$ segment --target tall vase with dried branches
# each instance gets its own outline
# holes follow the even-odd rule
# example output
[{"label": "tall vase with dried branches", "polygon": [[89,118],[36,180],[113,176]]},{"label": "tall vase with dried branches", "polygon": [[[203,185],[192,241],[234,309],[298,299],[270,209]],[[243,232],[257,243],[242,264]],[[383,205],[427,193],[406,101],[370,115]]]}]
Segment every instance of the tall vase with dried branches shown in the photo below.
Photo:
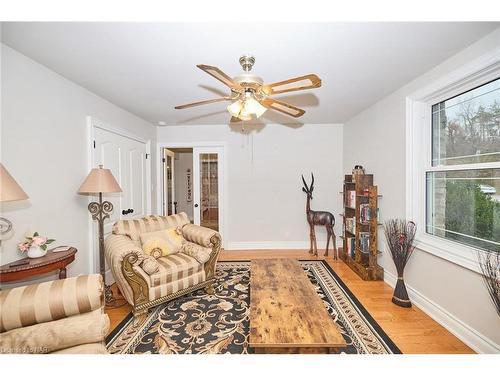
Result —
[{"label": "tall vase with dried branches", "polygon": [[498,315],[500,316],[500,252],[490,251],[483,252],[478,252],[478,261],[480,268],[483,280],[486,286],[491,299],[496,309]]},{"label": "tall vase with dried branches", "polygon": [[413,242],[416,231],[416,226],[414,222],[400,219],[390,219],[385,222],[384,227],[385,234],[392,257],[396,267],[398,277],[393,296],[392,301],[395,304],[402,307],[412,307],[403,278],[404,269],[414,249]]}]

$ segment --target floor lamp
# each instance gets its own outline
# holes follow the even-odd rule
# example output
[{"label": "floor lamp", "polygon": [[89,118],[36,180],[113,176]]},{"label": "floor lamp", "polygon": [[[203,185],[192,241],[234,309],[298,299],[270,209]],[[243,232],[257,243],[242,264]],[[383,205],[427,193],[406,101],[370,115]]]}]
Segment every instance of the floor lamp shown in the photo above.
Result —
[{"label": "floor lamp", "polygon": [[102,275],[105,291],[105,299],[106,305],[113,305],[115,301],[110,285],[106,285],[105,276],[104,238],[104,220],[109,218],[109,214],[113,211],[113,206],[111,202],[107,201],[103,201],[102,197],[103,193],[118,193],[123,191],[109,169],[104,169],[102,165],[99,165],[99,168],[93,168],[79,189],[77,194],[94,195],[98,195],[99,201],[90,203],[88,207],[93,219],[98,222],[99,259],[100,263],[100,274]]},{"label": "floor lamp", "polygon": [[[28,196],[14,179],[9,173],[4,166],[0,162],[0,202],[14,201],[25,200],[29,198]],[[0,235],[4,235],[8,233],[12,228],[12,224],[7,218],[0,217]],[[1,244],[1,238],[0,240],[0,246]]]}]

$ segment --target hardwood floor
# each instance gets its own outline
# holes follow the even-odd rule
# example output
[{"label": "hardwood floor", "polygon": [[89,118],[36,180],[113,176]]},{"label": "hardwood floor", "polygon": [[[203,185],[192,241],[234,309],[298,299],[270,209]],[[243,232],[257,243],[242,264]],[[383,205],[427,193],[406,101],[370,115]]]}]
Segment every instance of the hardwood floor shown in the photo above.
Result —
[{"label": "hardwood floor", "polygon": [[[398,307],[391,302],[393,289],[383,281],[363,281],[346,265],[341,261],[334,261],[331,256],[327,258],[310,256],[306,250],[227,250],[221,252],[220,261],[272,258],[318,259],[325,259],[353,293],[400,349],[404,353],[424,354],[445,353],[475,353],[470,348],[415,306],[409,309]],[[106,310],[110,318],[112,329],[118,325],[131,310],[129,304],[119,308]]]}]

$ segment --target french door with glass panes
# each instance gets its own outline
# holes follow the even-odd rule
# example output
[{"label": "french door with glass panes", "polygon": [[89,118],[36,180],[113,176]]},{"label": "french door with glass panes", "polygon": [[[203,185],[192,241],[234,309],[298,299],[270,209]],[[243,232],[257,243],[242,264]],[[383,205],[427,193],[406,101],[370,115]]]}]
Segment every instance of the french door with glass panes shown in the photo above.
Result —
[{"label": "french door with glass panes", "polygon": [[194,223],[201,226],[210,228],[220,232],[222,235],[223,229],[223,183],[224,149],[220,146],[208,146],[204,147],[193,147],[193,181]]}]

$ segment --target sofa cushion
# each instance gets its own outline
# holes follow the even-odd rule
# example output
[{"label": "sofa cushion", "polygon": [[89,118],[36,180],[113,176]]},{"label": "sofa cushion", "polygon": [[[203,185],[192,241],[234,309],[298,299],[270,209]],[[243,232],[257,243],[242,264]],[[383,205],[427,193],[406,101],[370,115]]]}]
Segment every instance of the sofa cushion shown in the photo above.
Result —
[{"label": "sofa cushion", "polygon": [[160,285],[178,281],[179,280],[187,278],[192,275],[201,271],[202,271],[203,267],[197,260],[183,253],[179,253],[166,257],[161,257],[157,259],[160,266],[158,272],[151,275],[149,275],[151,288]]},{"label": "sofa cushion", "polygon": [[141,233],[140,236],[143,251],[146,255],[150,255],[156,258],[172,255],[180,251],[185,241],[178,227],[173,227],[171,228],[165,229],[158,231]]},{"label": "sofa cushion", "polygon": [[0,334],[0,352],[4,353],[21,354],[39,354],[48,353],[78,345],[103,342],[109,330],[110,322],[108,317],[100,308],[93,311],[57,320],[14,329]]},{"label": "sofa cushion", "polygon": [[29,285],[0,291],[0,333],[10,330],[59,319],[88,312],[102,307],[103,284],[101,274],[91,274],[70,278]]},{"label": "sofa cushion", "polygon": [[203,269],[201,271],[193,274],[183,279],[173,282],[152,287],[149,288],[149,299],[152,301],[162,297],[169,296],[175,293],[188,288],[198,285],[206,280],[206,275]]},{"label": "sofa cushion", "polygon": [[153,274],[159,271],[160,266],[156,259],[152,256],[147,256],[146,254],[143,261],[140,266],[145,272],[149,275]]},{"label": "sofa cushion", "polygon": [[130,220],[120,220],[115,223],[112,230],[113,234],[126,235],[134,241],[140,242],[140,233],[156,231],[173,227],[181,227],[186,224],[190,223],[189,219],[186,213],[183,212],[175,215],[165,216],[157,216],[153,215],[144,217],[140,219]]},{"label": "sofa cushion", "polygon": [[207,262],[210,256],[212,249],[213,248],[206,247],[190,242],[186,241],[182,247],[181,252],[194,258],[200,263],[203,264]]},{"label": "sofa cushion", "polygon": [[187,224],[182,227],[183,236],[187,241],[192,242],[205,247],[213,247],[212,239],[215,235],[220,239],[220,234],[214,230],[204,227],[192,224]]}]

